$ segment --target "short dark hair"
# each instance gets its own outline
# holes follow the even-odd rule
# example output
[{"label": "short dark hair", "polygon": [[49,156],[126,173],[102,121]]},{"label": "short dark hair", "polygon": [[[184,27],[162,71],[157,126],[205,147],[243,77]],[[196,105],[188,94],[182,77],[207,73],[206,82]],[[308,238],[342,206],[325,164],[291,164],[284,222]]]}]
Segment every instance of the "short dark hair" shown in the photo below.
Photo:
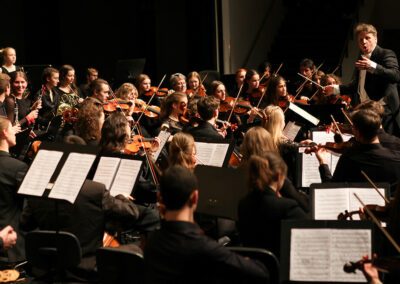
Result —
[{"label": "short dark hair", "polygon": [[198,113],[203,120],[207,121],[213,118],[215,110],[219,109],[219,104],[220,104],[218,99],[212,96],[207,96],[200,99],[197,104],[197,109]]},{"label": "short dark hair", "polygon": [[356,108],[359,110],[364,109],[368,109],[375,112],[380,115],[381,119],[383,116],[385,111],[383,105],[380,103],[376,101],[371,100],[367,100],[359,104]]},{"label": "short dark hair", "polygon": [[185,167],[179,165],[175,165],[166,170],[163,174],[160,180],[160,193],[164,204],[167,210],[178,210],[184,207],[184,205],[188,203],[190,196],[194,190],[198,189],[197,182],[197,178],[190,170]]},{"label": "short dark hair", "polygon": [[6,88],[10,88],[10,78],[7,74],[3,73],[0,73],[0,94],[3,94],[5,92]]},{"label": "short dark hair", "polygon": [[103,83],[104,85],[108,85],[108,82],[104,80],[99,78],[91,82],[91,84],[89,86],[89,93],[90,95],[94,95],[94,92],[97,91],[97,92],[101,91]]},{"label": "short dark hair", "polygon": [[354,111],[351,115],[351,118],[353,122],[354,127],[357,129],[362,137],[363,138],[369,141],[370,141],[376,137],[382,121],[380,115],[375,112],[369,109],[360,109],[362,110],[358,110]]},{"label": "short dark hair", "polygon": [[51,78],[52,74],[54,73],[58,73],[60,72],[56,69],[52,67],[48,67],[43,70],[41,80],[42,80],[42,84],[46,84],[47,82],[47,78]]},{"label": "short dark hair", "polygon": [[315,64],[314,64],[313,60],[312,60],[308,58],[304,58],[300,63],[300,67],[303,67],[313,69],[315,68]]}]

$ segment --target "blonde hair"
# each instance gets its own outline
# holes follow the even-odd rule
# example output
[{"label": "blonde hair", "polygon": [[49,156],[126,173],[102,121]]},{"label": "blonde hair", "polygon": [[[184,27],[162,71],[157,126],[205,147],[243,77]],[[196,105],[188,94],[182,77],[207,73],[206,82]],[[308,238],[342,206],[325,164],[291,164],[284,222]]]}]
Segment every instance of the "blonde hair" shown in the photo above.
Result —
[{"label": "blonde hair", "polygon": [[245,166],[252,155],[260,155],[266,151],[270,151],[277,152],[277,148],[273,142],[272,137],[268,131],[262,127],[257,126],[249,129],[246,133],[243,140],[241,147],[241,151],[242,157],[240,166],[242,167]]},{"label": "blonde hair", "polygon": [[370,33],[377,37],[377,32],[376,28],[372,25],[364,23],[361,23],[357,25],[354,31],[355,36],[358,37],[358,35],[362,32]]},{"label": "blonde hair", "polygon": [[192,135],[183,132],[179,132],[174,135],[172,140],[169,146],[169,157],[170,167],[176,165],[180,165],[190,169],[192,169],[193,153],[193,149],[195,149],[194,139]]},{"label": "blonde hair", "polygon": [[277,148],[281,141],[284,137],[282,129],[282,123],[284,123],[284,114],[282,110],[279,106],[272,105],[268,105],[263,111],[266,117],[267,118],[263,120],[262,125],[271,135],[274,146]]},{"label": "blonde hair", "polygon": [[4,58],[8,52],[10,50],[14,50],[16,53],[16,50],[14,48],[10,47],[6,47],[2,49],[0,49],[0,52],[1,56],[4,60]]},{"label": "blonde hair", "polygon": [[139,96],[138,95],[138,92],[136,87],[133,84],[129,83],[124,83],[118,88],[116,92],[115,92],[117,97],[124,100],[128,100],[129,99],[129,95],[133,92],[135,93],[135,97]]}]

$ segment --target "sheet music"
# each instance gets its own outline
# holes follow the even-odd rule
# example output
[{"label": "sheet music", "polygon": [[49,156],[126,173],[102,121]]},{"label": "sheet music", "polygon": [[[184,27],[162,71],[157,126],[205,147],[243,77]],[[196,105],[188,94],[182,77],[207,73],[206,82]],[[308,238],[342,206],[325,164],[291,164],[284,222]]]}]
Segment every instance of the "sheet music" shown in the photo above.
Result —
[{"label": "sheet music", "polygon": [[310,114],[293,103],[289,103],[289,109],[290,109],[296,113],[312,123],[316,126],[317,126],[320,120]]},{"label": "sheet music", "polygon": [[[365,204],[376,204],[381,206],[385,206],[385,200],[377,193],[375,189],[371,187],[372,188],[349,188],[349,211],[354,211],[359,210],[359,208],[363,206],[360,203],[355,197],[353,193],[356,193],[364,203]],[[378,189],[384,197],[385,195],[385,189],[383,188],[378,188]],[[359,220],[360,219],[358,213],[357,215],[353,215],[353,219],[355,220]]]},{"label": "sheet music", "polygon": [[314,220],[337,220],[339,213],[343,212],[349,208],[349,192],[347,188],[326,188],[320,189],[314,188]]},{"label": "sheet music", "polygon": [[296,137],[301,128],[301,126],[295,124],[295,122],[289,121],[286,125],[283,131],[284,135],[291,140],[294,140]]},{"label": "sheet music", "polygon": [[341,155],[342,154],[334,153],[333,152],[329,154],[331,157],[331,162],[329,166],[329,168],[331,172],[332,176],[336,168],[338,162]]},{"label": "sheet music", "polygon": [[49,198],[62,199],[67,200],[73,204],[78,194],[94,161],[97,155],[90,154],[74,153],[70,153],[56,181],[54,186],[49,195]]},{"label": "sheet music", "polygon": [[120,158],[110,157],[101,157],[98,165],[96,171],[93,181],[103,183],[105,184],[107,190],[109,190],[111,186],[112,182],[114,178],[119,165],[121,159]]},{"label": "sheet music", "polygon": [[[319,164],[318,160],[315,155],[315,153],[311,154],[308,154],[302,153],[302,171],[301,175],[302,183],[302,187],[308,187],[313,183],[321,183],[321,179],[319,171]],[[330,165],[330,159],[329,161],[328,165],[329,163]]]},{"label": "sheet music", "polygon": [[22,183],[18,191],[19,194],[23,194],[35,196],[42,196],[60,160],[63,155],[63,152],[57,151],[51,151],[41,149],[43,150],[39,150]]},{"label": "sheet music", "polygon": [[205,165],[212,166],[222,167],[229,147],[229,144],[225,143],[213,143],[195,142],[195,144],[197,152],[196,156],[198,160],[196,164],[200,164],[204,163]]},{"label": "sheet music", "polygon": [[334,133],[330,132],[327,133],[326,131],[312,131],[312,139],[315,143],[320,144],[325,144],[328,142],[335,142],[334,139]]},{"label": "sheet music", "polygon": [[111,187],[110,194],[114,196],[121,194],[128,196],[130,195],[132,191],[141,167],[142,161],[126,159],[122,159],[117,173]]},{"label": "sheet music", "polygon": [[371,243],[371,230],[367,229],[324,229],[291,229],[290,254],[290,261],[289,280],[294,281],[309,281],[332,282],[364,282],[365,279],[361,272],[354,274],[348,274],[343,271],[343,266],[346,262],[360,259],[362,255],[368,254],[371,255],[372,248]]},{"label": "sheet music", "polygon": [[156,161],[158,158],[168,139],[171,135],[171,133],[167,131],[163,130],[158,134],[158,137],[160,140],[161,141],[160,146],[156,152],[152,153],[151,154],[152,158]]}]

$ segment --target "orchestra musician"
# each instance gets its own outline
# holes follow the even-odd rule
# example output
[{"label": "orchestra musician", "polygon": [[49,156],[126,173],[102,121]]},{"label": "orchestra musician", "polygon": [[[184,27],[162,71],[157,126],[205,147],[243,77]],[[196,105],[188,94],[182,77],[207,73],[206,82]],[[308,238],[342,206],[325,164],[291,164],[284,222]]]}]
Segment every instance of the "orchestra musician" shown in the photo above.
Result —
[{"label": "orchestra musician", "polygon": [[20,67],[15,65],[16,61],[16,52],[14,48],[10,47],[7,47],[0,50],[1,56],[3,60],[2,65],[0,69],[0,73],[4,73],[9,75],[13,72],[19,71],[23,71],[23,68]]},{"label": "orchestra musician", "polygon": [[187,89],[186,78],[183,74],[179,73],[175,73],[170,76],[170,85],[172,89],[176,92],[186,92]]},{"label": "orchestra musician", "polygon": [[317,146],[313,146],[310,150],[315,152],[320,165],[319,169],[322,182],[362,182],[366,180],[361,173],[362,169],[370,178],[376,182],[385,182],[390,183],[393,196],[396,184],[400,181],[400,153],[383,147],[380,143],[378,136],[378,132],[381,124],[381,119],[379,115],[371,110],[364,109],[354,111],[351,115],[351,119],[353,123],[353,133],[357,143],[343,154],[340,157],[333,176],[330,171],[327,164],[328,159],[325,148]]},{"label": "orchestra musician", "polygon": [[270,62],[266,61],[265,61],[261,63],[260,64],[258,67],[258,71],[262,79],[261,81],[260,79],[260,85],[266,85],[269,80],[271,76],[272,75],[271,70],[272,67]]},{"label": "orchestra musician", "polygon": [[[243,87],[242,92],[240,96],[244,99],[250,101],[251,105],[253,106],[257,106],[259,99],[261,96],[261,90],[257,89],[259,88],[259,84],[260,76],[256,70],[252,69],[251,69],[246,72],[246,76],[245,78]],[[259,95],[255,95],[255,93],[259,93]]]},{"label": "orchestra musician", "polygon": [[[30,101],[27,97],[26,92],[27,94],[28,79],[25,73],[21,71],[17,71],[12,73],[11,74],[11,94],[5,100],[5,106],[7,114],[8,119],[14,124],[18,124],[24,127],[31,125],[35,121],[38,116],[38,113],[42,103],[41,100],[36,101],[32,106]],[[17,113],[18,117],[14,117]]]},{"label": "orchestra musician", "polygon": [[392,50],[381,48],[377,43],[377,31],[375,27],[369,24],[362,23],[357,25],[354,32],[360,48],[361,56],[355,64],[357,71],[355,80],[348,84],[344,85],[325,86],[325,91],[327,95],[334,94],[339,94],[343,93],[352,95],[352,105],[354,106],[369,99],[378,101],[385,107],[385,114],[383,120],[383,127],[389,134],[393,134],[400,137],[400,126],[399,97],[397,84],[400,80],[400,74],[398,62],[396,55]]},{"label": "orchestra musician", "polygon": [[270,152],[264,152],[260,156],[256,155],[251,156],[247,164],[247,169],[248,177],[247,181],[249,192],[240,202],[238,207],[239,229],[240,235],[244,245],[261,248],[265,248],[273,252],[279,259],[280,253],[280,241],[281,221],[293,219],[308,219],[308,216],[302,209],[295,200],[287,198],[281,196],[280,191],[285,181],[287,169],[286,163],[282,160],[278,153]]},{"label": "orchestra musician", "polygon": [[82,96],[76,84],[75,69],[70,65],[62,65],[59,70],[59,84],[55,90],[57,92],[58,92],[62,103],[63,102],[69,102],[67,101],[75,102],[75,105],[83,101]]},{"label": "orchestra musician", "polygon": [[[316,67],[313,61],[314,60],[308,59],[310,58],[305,58],[300,62],[299,67],[299,73],[306,77],[312,80],[312,76],[315,71]],[[298,98],[303,100],[307,100],[313,95],[314,91],[314,90],[313,86],[311,82],[307,81],[304,85],[301,91],[298,96]],[[304,83],[304,79],[300,78],[302,79],[296,80],[294,84],[290,86],[290,92],[296,94],[298,93],[297,89]]]},{"label": "orchestra musician", "polygon": [[38,126],[40,125],[46,128],[48,124],[56,115],[57,111],[60,101],[59,93],[55,91],[55,89],[59,82],[59,72],[56,68],[48,67],[43,70],[42,75],[42,84],[43,84],[41,89],[37,91],[34,97],[34,101],[38,100],[39,97],[41,97],[42,103],[42,107],[39,111],[38,116]]},{"label": "orchestra musician", "polygon": [[16,159],[12,158],[9,152],[9,148],[16,145],[16,141],[15,132],[9,119],[5,117],[0,116],[0,199],[0,228],[3,228],[9,225],[16,230],[18,236],[16,245],[5,253],[9,262],[21,261],[25,259],[25,254],[24,235],[19,226],[19,220],[23,207],[23,197],[17,194],[18,189],[24,177],[28,167],[25,163]]},{"label": "orchestra musician", "polygon": [[162,101],[160,117],[161,125],[161,130],[166,128],[174,134],[183,130],[184,126],[180,121],[180,117],[186,109],[188,103],[188,99],[186,93],[178,91],[170,94]]},{"label": "orchestra musician", "polygon": [[[201,91],[205,92],[206,90],[204,86],[201,82],[202,82],[201,78],[198,72],[194,71],[192,72],[190,72],[187,77],[187,83],[190,90],[196,91],[196,93]],[[191,94],[187,94],[189,95],[190,98],[191,96]]]},{"label": "orchestra musician", "polygon": [[96,99],[102,103],[105,103],[107,100],[111,91],[111,89],[107,81],[106,81],[102,79],[97,79],[93,81],[92,81],[89,87],[89,96]]},{"label": "orchestra musician", "polygon": [[7,114],[4,102],[7,96],[8,97],[9,96],[11,91],[10,84],[10,77],[6,74],[0,74],[0,116],[7,116]]},{"label": "orchestra musician", "polygon": [[87,68],[86,71],[86,83],[80,85],[79,88],[83,98],[86,98],[88,95],[89,97],[89,87],[91,83],[92,82],[97,79],[98,79],[98,70],[94,68]]},{"label": "orchestra musician", "polygon": [[237,94],[240,88],[243,84],[245,79],[247,70],[243,68],[240,68],[236,70],[235,76],[235,80],[234,84],[230,89],[230,93],[235,94]]},{"label": "orchestra musician", "polygon": [[[148,103],[148,102],[152,96],[152,93],[150,92],[151,88],[151,80],[149,76],[145,74],[140,74],[137,79],[136,82],[136,87],[138,91],[138,98]],[[154,96],[151,102],[151,106],[152,105],[160,106],[162,104],[157,96]]]},{"label": "orchestra musician", "polygon": [[194,221],[194,214],[197,207],[199,193],[195,175],[188,169],[182,166],[176,165],[165,171],[160,181],[160,187],[159,200],[165,209],[164,218],[161,229],[150,234],[144,250],[145,272],[146,283],[203,283],[211,281],[217,283],[240,283],[244,280],[248,283],[257,283],[261,280],[268,284],[269,273],[262,264],[239,256],[201,233],[200,227]]},{"label": "orchestra musician", "polygon": [[181,132],[177,132],[174,136],[169,146],[169,166],[171,167],[177,165],[179,165],[192,170],[195,168],[196,161],[196,149],[194,141],[193,136],[187,133]]}]

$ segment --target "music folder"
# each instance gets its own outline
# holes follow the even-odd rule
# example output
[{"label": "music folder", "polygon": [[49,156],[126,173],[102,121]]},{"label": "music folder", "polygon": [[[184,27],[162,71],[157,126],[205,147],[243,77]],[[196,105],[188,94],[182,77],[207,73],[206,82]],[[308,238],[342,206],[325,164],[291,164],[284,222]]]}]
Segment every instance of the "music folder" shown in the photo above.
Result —
[{"label": "music folder", "polygon": [[356,273],[345,273],[343,269],[344,264],[360,260],[362,256],[367,254],[370,256],[375,252],[376,230],[372,221],[357,221],[353,222],[337,221],[292,220],[286,220],[281,222],[281,261],[280,272],[282,283],[366,283],[366,280],[361,271],[356,271]]},{"label": "music folder", "polygon": [[246,175],[244,170],[240,169],[224,168],[221,167],[205,166],[200,165],[196,167],[194,172],[198,180],[199,199],[196,212],[214,216],[228,218],[234,220],[238,220],[238,207],[239,201],[247,194]]},{"label": "music folder", "polygon": [[77,145],[50,143],[43,142],[40,147],[38,152],[28,170],[18,190],[18,194],[40,197],[46,197],[52,199],[60,199],[65,200],[73,204],[94,162],[99,149],[96,147]]}]

